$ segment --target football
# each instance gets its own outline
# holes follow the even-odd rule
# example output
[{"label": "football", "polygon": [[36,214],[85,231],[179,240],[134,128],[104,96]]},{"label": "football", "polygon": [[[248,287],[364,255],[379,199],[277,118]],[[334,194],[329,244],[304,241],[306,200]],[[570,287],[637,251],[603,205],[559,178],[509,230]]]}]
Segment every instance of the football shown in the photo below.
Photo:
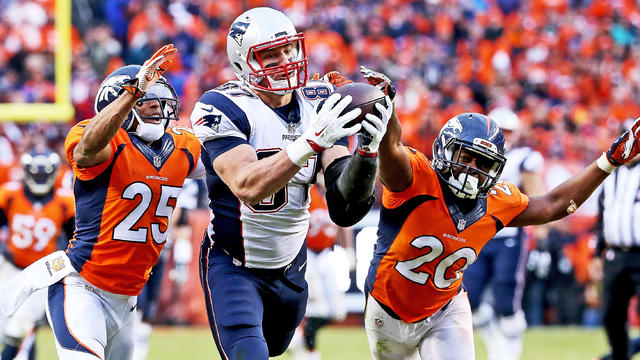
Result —
[{"label": "football", "polygon": [[344,125],[345,129],[361,122],[365,119],[365,114],[372,113],[378,116],[382,116],[375,107],[376,102],[385,105],[385,94],[379,89],[374,86],[364,83],[350,83],[337,88],[335,92],[340,93],[343,97],[347,95],[351,95],[352,101],[345,109],[342,114],[346,113],[356,108],[362,108],[362,113],[357,118]]}]

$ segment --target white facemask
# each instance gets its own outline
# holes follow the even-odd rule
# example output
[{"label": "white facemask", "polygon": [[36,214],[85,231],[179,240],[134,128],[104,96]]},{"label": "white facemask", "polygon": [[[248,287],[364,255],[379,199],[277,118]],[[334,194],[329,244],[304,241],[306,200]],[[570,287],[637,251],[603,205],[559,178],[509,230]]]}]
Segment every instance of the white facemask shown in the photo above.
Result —
[{"label": "white facemask", "polygon": [[[457,180],[452,173],[448,181],[452,184],[454,184],[459,188],[449,185],[452,191],[457,197],[465,199],[476,199],[478,192],[478,185],[479,181],[477,177],[470,175],[467,176],[465,173],[460,173]],[[465,192],[458,190],[460,188],[464,189]],[[466,176],[466,182],[464,181]],[[462,186],[464,182],[464,187]]]},{"label": "white facemask", "polygon": [[165,132],[165,128],[164,124],[166,119],[162,121],[158,124],[146,123],[140,118],[138,114],[134,110],[134,118],[137,123],[137,127],[134,133],[136,135],[142,139],[150,142],[155,141],[161,138]]}]

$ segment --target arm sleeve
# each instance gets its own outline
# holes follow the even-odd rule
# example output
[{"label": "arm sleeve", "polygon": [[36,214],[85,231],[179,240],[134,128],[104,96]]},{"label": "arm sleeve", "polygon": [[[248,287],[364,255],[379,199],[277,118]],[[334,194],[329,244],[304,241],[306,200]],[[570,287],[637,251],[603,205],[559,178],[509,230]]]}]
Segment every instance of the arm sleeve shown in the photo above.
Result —
[{"label": "arm sleeve", "polygon": [[[329,214],[333,222],[339,226],[344,227],[352,226],[361,220],[368,212],[375,202],[374,191],[375,175],[376,171],[375,160],[373,165],[350,156],[345,156],[335,160],[329,165],[325,171],[325,182],[327,189],[326,196]],[[355,154],[361,159],[367,159]]]}]

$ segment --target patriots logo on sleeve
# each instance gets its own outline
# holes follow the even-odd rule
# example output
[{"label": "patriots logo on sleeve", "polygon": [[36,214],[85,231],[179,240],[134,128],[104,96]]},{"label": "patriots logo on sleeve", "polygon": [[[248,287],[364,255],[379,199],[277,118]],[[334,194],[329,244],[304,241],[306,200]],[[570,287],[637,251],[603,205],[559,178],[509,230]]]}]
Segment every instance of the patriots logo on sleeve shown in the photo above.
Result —
[{"label": "patriots logo on sleeve", "polygon": [[215,132],[219,132],[219,123],[220,125],[222,119],[222,115],[216,115],[210,114],[202,117],[196,121],[193,125],[196,126],[206,126],[210,128]]},{"label": "patriots logo on sleeve", "polygon": [[234,39],[239,46],[242,46],[243,37],[249,25],[249,19],[247,19],[247,22],[241,22],[239,21],[232,24],[230,31],[228,36]]}]

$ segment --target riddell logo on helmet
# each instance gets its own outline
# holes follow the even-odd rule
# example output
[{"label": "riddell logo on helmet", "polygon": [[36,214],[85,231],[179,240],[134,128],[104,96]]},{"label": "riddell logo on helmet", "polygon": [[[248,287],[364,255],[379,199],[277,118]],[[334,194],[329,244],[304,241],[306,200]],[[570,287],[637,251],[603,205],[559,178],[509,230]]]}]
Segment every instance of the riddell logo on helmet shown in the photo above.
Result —
[{"label": "riddell logo on helmet", "polygon": [[473,143],[475,144],[473,145],[478,145],[488,149],[494,152],[497,152],[497,146],[493,143],[485,139],[479,138],[474,138]]}]

